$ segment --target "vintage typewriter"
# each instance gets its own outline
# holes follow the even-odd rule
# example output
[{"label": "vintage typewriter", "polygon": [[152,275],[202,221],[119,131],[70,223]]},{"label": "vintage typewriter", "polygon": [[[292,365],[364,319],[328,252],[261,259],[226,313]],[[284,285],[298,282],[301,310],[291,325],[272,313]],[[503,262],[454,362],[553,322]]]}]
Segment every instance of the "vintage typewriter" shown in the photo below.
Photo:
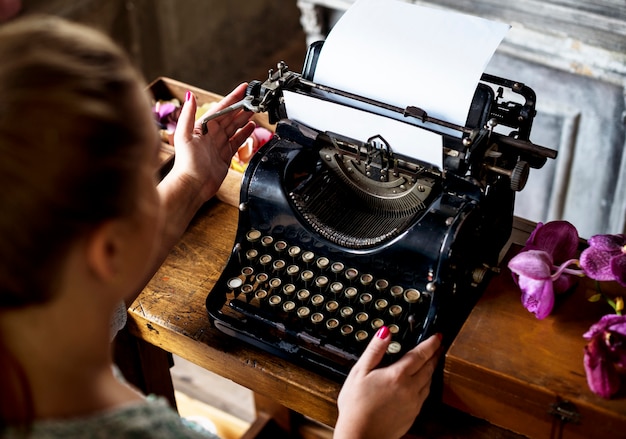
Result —
[{"label": "vintage typewriter", "polygon": [[[398,108],[312,82],[316,61],[324,45],[318,42],[309,48],[302,74],[292,72],[281,62],[266,81],[251,81],[244,105],[255,111],[265,111],[277,126],[275,137],[254,155],[245,172],[241,186],[238,229],[232,252],[224,271],[205,301],[211,322],[223,332],[337,379],[344,377],[379,327],[386,324],[394,335],[385,362],[392,362],[429,335],[440,331],[449,341],[464,321],[498,261],[498,255],[511,234],[515,193],[524,187],[530,168],[541,168],[548,158],[556,157],[555,151],[530,143],[529,136],[535,112],[535,95],[532,89],[517,82],[485,74],[477,87],[465,127],[432,118],[419,107]],[[443,170],[393,152],[395,148],[378,135],[362,142],[335,133],[316,130],[289,118],[282,97],[288,91],[356,107],[410,124],[428,124],[430,130],[459,133],[443,135]],[[502,99],[506,91],[520,97],[516,101]]]}]

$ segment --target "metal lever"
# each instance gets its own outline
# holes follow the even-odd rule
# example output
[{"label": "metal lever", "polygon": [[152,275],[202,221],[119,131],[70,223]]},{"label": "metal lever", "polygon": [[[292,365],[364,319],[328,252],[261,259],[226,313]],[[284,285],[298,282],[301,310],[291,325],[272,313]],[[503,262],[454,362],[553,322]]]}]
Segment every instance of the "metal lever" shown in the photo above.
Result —
[{"label": "metal lever", "polygon": [[207,125],[208,122],[223,115],[239,109],[243,109],[249,111],[259,112],[258,107],[252,104],[254,97],[252,96],[246,96],[244,99],[220,110],[214,113],[209,114],[205,115],[201,118],[201,131],[203,135],[207,134],[208,130]]}]

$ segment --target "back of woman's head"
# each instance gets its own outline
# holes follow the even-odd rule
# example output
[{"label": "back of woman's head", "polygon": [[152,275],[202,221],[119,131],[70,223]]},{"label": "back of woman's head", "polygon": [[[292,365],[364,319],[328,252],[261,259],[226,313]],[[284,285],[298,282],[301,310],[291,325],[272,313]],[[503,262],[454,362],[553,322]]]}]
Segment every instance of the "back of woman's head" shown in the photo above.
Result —
[{"label": "back of woman's head", "polygon": [[44,302],[54,294],[60,265],[70,244],[103,220],[131,213],[137,200],[135,179],[140,162],[145,153],[150,112],[141,79],[123,52],[108,38],[94,30],[53,17],[18,19],[0,27],[0,182],[0,309]]}]

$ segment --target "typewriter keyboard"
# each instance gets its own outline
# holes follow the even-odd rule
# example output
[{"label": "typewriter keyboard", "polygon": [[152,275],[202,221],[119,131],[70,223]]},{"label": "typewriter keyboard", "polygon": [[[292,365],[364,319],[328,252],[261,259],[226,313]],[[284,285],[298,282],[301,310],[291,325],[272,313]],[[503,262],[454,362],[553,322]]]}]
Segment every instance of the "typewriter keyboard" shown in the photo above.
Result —
[{"label": "typewriter keyboard", "polygon": [[[253,229],[247,232],[243,241],[235,245],[237,257],[231,257],[226,284],[226,313],[244,318],[246,329],[265,339],[261,331],[266,331],[274,337],[278,348],[289,340],[310,352],[340,363],[340,367],[353,364],[362,352],[368,342],[381,326],[386,325],[392,334],[392,342],[389,347],[386,362],[392,362],[405,351],[415,346],[432,302],[432,294],[409,285],[402,285],[384,277],[376,277],[338,259],[332,260],[311,250]],[[237,259],[238,267],[232,268],[233,259]]]}]

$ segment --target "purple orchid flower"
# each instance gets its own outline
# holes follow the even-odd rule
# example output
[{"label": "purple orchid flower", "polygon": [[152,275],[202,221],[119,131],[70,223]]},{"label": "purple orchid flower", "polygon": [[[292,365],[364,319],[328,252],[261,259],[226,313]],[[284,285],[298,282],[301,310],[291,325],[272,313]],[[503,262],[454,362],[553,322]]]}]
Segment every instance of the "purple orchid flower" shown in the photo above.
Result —
[{"label": "purple orchid flower", "polygon": [[180,106],[173,102],[169,101],[157,101],[153,108],[153,113],[155,118],[162,128],[166,129],[171,132],[175,130],[178,118],[180,114]]},{"label": "purple orchid flower", "polygon": [[615,235],[595,235],[588,239],[589,247],[582,252],[580,258],[580,264],[587,276],[594,280],[603,281],[617,281],[621,286],[626,286],[626,235],[622,234]]},{"label": "purple orchid flower", "polygon": [[577,277],[581,275],[583,271],[568,269],[570,265],[577,263],[576,255],[579,242],[578,234],[574,226],[566,221],[553,221],[545,224],[539,223],[530,236],[523,250],[509,261],[508,266],[512,273],[515,281],[522,291],[522,303],[527,310],[535,314],[536,318],[543,319],[551,313],[555,300],[555,294],[560,294],[570,289],[577,281]]},{"label": "purple orchid flower", "polygon": [[621,381],[619,370],[626,367],[626,316],[611,314],[604,316],[582,336],[589,341],[584,350],[584,366],[589,388],[596,394],[604,398],[611,398],[619,389]]}]

